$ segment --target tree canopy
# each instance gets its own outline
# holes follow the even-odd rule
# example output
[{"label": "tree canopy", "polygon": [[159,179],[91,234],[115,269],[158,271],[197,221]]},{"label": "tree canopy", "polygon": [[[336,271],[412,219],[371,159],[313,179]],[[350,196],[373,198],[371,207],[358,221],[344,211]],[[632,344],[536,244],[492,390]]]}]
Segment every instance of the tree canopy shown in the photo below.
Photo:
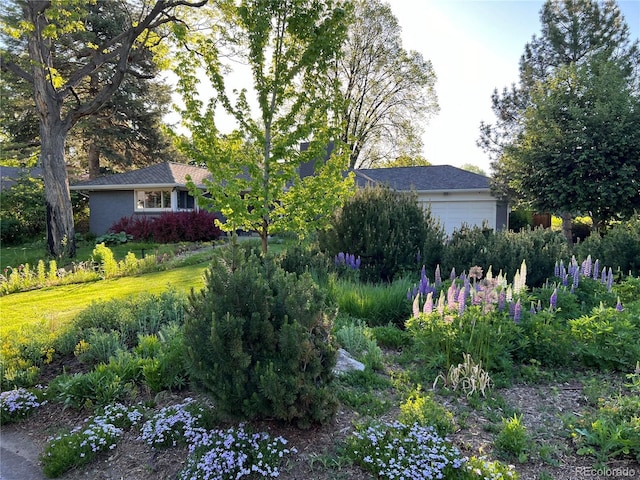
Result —
[{"label": "tree canopy", "polygon": [[[144,74],[132,60],[147,50],[157,48],[164,36],[162,29],[179,21],[179,8],[201,7],[207,0],[161,0],[132,3],[125,0],[118,0],[121,10],[125,12],[121,28],[102,36],[87,29],[88,12],[95,0],[70,0],[63,2],[15,0],[3,3],[2,33],[20,48],[8,50],[3,43],[0,55],[1,72],[16,75],[31,85],[39,122],[40,160],[43,170],[47,219],[47,246],[51,255],[73,257],[75,253],[75,233],[65,157],[65,144],[69,131],[82,119],[95,113],[109,101],[127,76]],[[15,18],[18,11],[23,19],[17,24],[7,23],[6,18]],[[88,95],[79,95],[86,91]]]},{"label": "tree canopy", "polygon": [[[211,173],[211,180],[206,182],[207,196],[192,184],[192,192],[198,196],[199,203],[214,211],[220,211],[226,219],[221,227],[228,231],[239,229],[260,232],[263,253],[267,252],[268,235],[281,231],[293,231],[302,236],[315,229],[327,226],[328,213],[336,209],[353,182],[343,176],[346,166],[345,150],[337,140],[335,108],[338,100],[337,83],[327,81],[327,72],[339,51],[346,32],[347,5],[340,2],[303,0],[245,0],[238,5],[231,5],[224,18],[218,17],[217,24],[225,20],[242,44],[239,60],[249,66],[253,85],[250,90],[233,91],[225,81],[226,64],[207,47],[216,39],[206,34],[190,36],[192,51],[183,50],[177,66],[178,88],[186,105],[181,115],[189,134],[181,138],[180,144],[184,153],[198,163],[206,164]],[[236,128],[229,132],[222,131],[215,115],[219,105],[235,120]],[[205,70],[212,86],[211,99],[203,98],[198,69]],[[314,174],[301,177],[301,172],[313,165]],[[300,149],[301,142],[308,148]]]},{"label": "tree canopy", "polygon": [[640,159],[637,148],[640,129],[637,125],[639,106],[638,69],[640,62],[638,41],[631,42],[628,27],[615,1],[571,0],[547,0],[541,11],[541,37],[534,36],[526,46],[520,62],[520,82],[499,93],[495,90],[492,100],[496,120],[495,124],[482,123],[479,144],[493,157],[494,189],[510,196],[513,200],[569,217],[575,213],[591,214],[599,221],[628,215],[637,204],[639,193],[637,181]]},{"label": "tree canopy", "polygon": [[339,112],[342,127],[341,140],[350,148],[350,168],[368,167],[387,162],[404,155],[415,157],[421,154],[423,126],[428,119],[439,111],[435,88],[436,76],[431,62],[415,51],[407,51],[402,47],[401,29],[389,5],[379,0],[354,0],[355,8],[348,34],[334,72],[340,82],[344,102]]}]

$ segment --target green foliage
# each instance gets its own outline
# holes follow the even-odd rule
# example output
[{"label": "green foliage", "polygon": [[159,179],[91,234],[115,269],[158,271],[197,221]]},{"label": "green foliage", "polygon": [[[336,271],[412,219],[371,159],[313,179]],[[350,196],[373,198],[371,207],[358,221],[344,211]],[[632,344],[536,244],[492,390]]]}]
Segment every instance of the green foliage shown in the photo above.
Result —
[{"label": "green foliage", "polygon": [[418,205],[416,194],[395,192],[388,188],[376,187],[368,187],[360,190],[333,216],[331,229],[319,236],[320,246],[331,258],[340,252],[349,252],[361,258],[360,275],[361,280],[376,283],[381,281],[390,282],[402,274],[414,271],[422,265],[432,270],[439,263],[444,244],[444,232],[430,212]]},{"label": "green foliage", "polygon": [[[239,52],[242,62],[249,65],[257,100],[257,112],[252,111],[245,89],[230,99],[222,59],[214,52],[210,55],[199,55],[194,52],[211,50],[211,36],[192,34],[190,40],[195,47],[186,48],[177,55],[178,90],[186,102],[181,120],[191,135],[179,139],[181,150],[194,161],[206,164],[212,179],[204,181],[207,196],[192,183],[189,190],[207,210],[221,212],[225,219],[221,226],[225,231],[245,230],[258,232],[262,241],[262,251],[266,255],[269,233],[291,231],[303,239],[316,229],[326,228],[328,213],[337,209],[353,185],[352,175],[344,176],[348,152],[336,141],[330,148],[330,141],[338,136],[335,112],[338,108],[336,82],[327,80],[327,74],[339,51],[347,30],[347,9],[343,4],[297,0],[289,3],[252,1],[229,6],[227,18],[210,18],[210,23],[239,32],[247,43]],[[215,111],[221,105],[237,122],[237,129],[229,134],[221,134],[215,123]],[[214,91],[214,100],[206,103],[199,95],[200,85],[197,71],[199,67],[206,71]],[[313,165],[314,175],[300,176],[301,167]],[[299,145],[309,140],[306,150]]]},{"label": "green foliage", "polygon": [[518,232],[522,230],[528,230],[533,228],[533,211],[521,208],[517,208],[510,211],[509,216],[509,229],[515,232]]},{"label": "green foliage", "polygon": [[280,265],[286,272],[293,273],[300,275],[307,272],[313,277],[315,281],[323,285],[327,283],[330,269],[332,265],[330,259],[319,250],[317,244],[305,243],[307,244],[297,243],[297,244],[286,248],[281,254],[279,260]]},{"label": "green foliage", "polygon": [[335,411],[336,403],[330,384],[337,354],[330,340],[331,323],[324,313],[324,300],[321,292],[308,274],[298,275],[286,272],[270,257],[260,258],[251,252],[248,256],[233,246],[214,259],[205,276],[205,288],[189,295],[190,311],[185,323],[185,340],[188,346],[190,375],[192,380],[204,387],[222,412],[247,418],[275,418],[307,426],[315,422],[323,423],[329,420]]},{"label": "green foliage", "polygon": [[437,312],[429,314],[421,314],[408,320],[406,324],[407,330],[413,338],[412,351],[415,358],[423,362],[432,370],[449,370],[450,366],[464,363],[464,354],[469,354],[491,372],[509,372],[512,365],[512,353],[516,347],[516,341],[518,334],[518,327],[506,313],[496,311],[482,314],[479,307],[468,307],[461,316],[454,312],[443,315]]},{"label": "green foliage", "polygon": [[509,457],[515,458],[522,462],[526,462],[530,448],[530,437],[525,426],[522,423],[522,417],[514,414],[513,417],[502,419],[502,427],[495,438],[494,445],[498,452]]},{"label": "green foliage", "polygon": [[115,355],[118,351],[123,350],[126,346],[122,343],[120,333],[116,330],[105,331],[91,327],[83,336],[87,339],[82,339],[77,345],[74,352],[79,361],[91,365],[95,365],[99,363],[107,363],[111,357]]},{"label": "green foliage", "polygon": [[369,326],[378,326],[393,323],[401,326],[410,313],[410,305],[407,299],[407,292],[413,284],[407,279],[399,279],[389,284],[363,284],[344,279],[331,278],[328,285],[329,297],[338,307],[340,312],[366,321]]},{"label": "green foliage", "polygon": [[46,227],[46,210],[44,198],[44,187],[41,179],[32,178],[26,175],[19,178],[11,188],[4,188],[0,194],[0,242],[2,246],[15,245],[35,238],[44,234]]},{"label": "green foliage", "polygon": [[377,326],[372,329],[374,337],[379,345],[388,348],[397,350],[410,345],[411,343],[411,336],[405,331],[392,324],[384,326]]},{"label": "green foliage", "polygon": [[633,369],[640,355],[640,317],[634,316],[624,311],[620,312],[612,308],[598,308],[590,315],[571,320],[569,322],[571,334],[577,343],[576,354],[584,365],[605,370],[609,369],[623,371]]},{"label": "green foliage", "polygon": [[421,426],[430,426],[434,428],[439,435],[444,437],[449,434],[453,433],[456,429],[455,421],[452,413],[438,402],[430,395],[422,391],[421,387],[419,386],[411,391],[406,399],[400,406],[400,414],[398,418],[400,422],[406,425],[410,425],[417,424]]},{"label": "green foliage", "polygon": [[[79,409],[84,408],[91,410],[97,406],[105,406],[120,401],[125,401],[135,397],[135,385],[132,378],[124,378],[119,374],[123,373],[122,363],[111,362],[107,364],[100,364],[93,370],[87,373],[63,374],[55,378],[50,384],[50,396],[67,406]],[[134,369],[131,373],[135,373]]]},{"label": "green foliage", "polygon": [[336,337],[341,346],[358,360],[362,362],[367,367],[376,370],[382,370],[383,366],[383,361],[382,352],[376,341],[370,328],[363,324],[354,322],[354,323],[343,326],[336,331]]},{"label": "green foliage", "polygon": [[45,475],[50,478],[55,478],[72,469],[80,467],[89,463],[101,452],[112,450],[116,446],[124,431],[139,421],[142,414],[136,409],[131,409],[119,404],[105,407],[103,415],[91,417],[84,424],[69,431],[60,432],[48,441],[40,458]]},{"label": "green foliage", "polygon": [[640,277],[627,277],[624,281],[618,284],[614,284],[613,289],[615,295],[619,298],[623,305],[627,305],[633,302],[640,302]]},{"label": "green foliage", "polygon": [[454,267],[458,273],[463,271],[474,265],[481,266],[485,272],[491,265],[493,272],[502,271],[508,278],[512,278],[525,260],[527,267],[527,286],[542,286],[547,279],[553,275],[555,263],[559,258],[569,258],[569,248],[566,241],[562,235],[549,229],[538,228],[533,230],[528,229],[517,232],[509,231],[495,231],[486,227],[462,227],[454,232],[450,242],[446,245],[442,262],[443,271],[449,271]]},{"label": "green foliage", "polygon": [[93,251],[93,260],[99,267],[104,278],[110,278],[118,274],[118,263],[114,256],[113,252],[103,242],[96,245]]},{"label": "green foliage", "polygon": [[187,386],[187,348],[184,342],[184,337],[182,329],[179,325],[172,323],[162,327],[158,334],[140,336],[135,352],[145,359],[142,363],[142,380],[152,391],[157,393],[163,390],[179,390]]},{"label": "green foliage", "polygon": [[640,215],[637,214],[626,221],[616,223],[602,235],[594,233],[585,240],[574,247],[578,256],[585,259],[589,254],[594,258],[599,259],[602,265],[606,265],[619,270],[623,274],[628,274],[640,276]]},{"label": "green foliage", "polygon": [[97,237],[95,240],[97,244],[114,245],[124,244],[128,242],[133,239],[133,235],[129,235],[125,232],[113,233],[114,232],[109,232]]},{"label": "green foliage", "polygon": [[566,322],[557,315],[545,311],[532,315],[525,315],[520,324],[521,336],[518,342],[518,347],[514,352],[514,360],[522,364],[531,363],[532,361],[539,362],[540,366],[555,368],[569,366],[574,360],[576,344],[574,339],[569,333],[569,328]]},{"label": "green foliage", "polygon": [[377,373],[370,369],[366,369],[362,371],[356,370],[341,373],[337,378],[334,388],[341,403],[349,407],[361,415],[370,416],[379,416],[388,412],[393,408],[393,404],[389,394],[392,385],[389,379]]}]

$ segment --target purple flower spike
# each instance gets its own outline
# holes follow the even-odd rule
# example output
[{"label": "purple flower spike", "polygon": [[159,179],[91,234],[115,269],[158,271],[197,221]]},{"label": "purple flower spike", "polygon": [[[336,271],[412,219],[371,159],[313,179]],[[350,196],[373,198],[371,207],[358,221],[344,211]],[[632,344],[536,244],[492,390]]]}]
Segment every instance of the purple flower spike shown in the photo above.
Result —
[{"label": "purple flower spike", "polygon": [[537,312],[536,307],[534,302],[531,302],[531,305],[529,313],[533,315],[535,315]]},{"label": "purple flower spike", "polygon": [[557,302],[557,288],[555,288],[550,298],[550,308],[551,312],[555,311],[556,310]]},{"label": "purple flower spike", "polygon": [[437,288],[442,282],[441,277],[440,267],[439,264],[438,264],[435,271],[435,282]]},{"label": "purple flower spike", "polygon": [[560,267],[558,261],[556,261],[555,264],[554,271],[554,275],[555,277],[560,278]]},{"label": "purple flower spike", "polygon": [[501,290],[499,294],[498,301],[498,309],[499,311],[503,311],[505,307],[506,298],[506,294],[504,290]]},{"label": "purple flower spike", "polygon": [[622,312],[624,309],[619,298],[618,298],[616,306],[616,310],[620,312]]},{"label": "purple flower spike", "polygon": [[520,301],[520,299],[519,298],[515,305],[513,319],[515,323],[519,323],[520,321],[521,316],[522,308]]},{"label": "purple flower spike", "polygon": [[608,274],[607,283],[607,287],[610,292],[612,289],[614,279],[613,274],[611,267],[609,267]]},{"label": "purple flower spike", "polygon": [[460,289],[460,291],[458,295],[458,312],[459,316],[462,316],[465,310],[466,306],[466,290],[464,289]]},{"label": "purple flower spike", "polygon": [[455,267],[453,267],[450,274],[450,280],[454,280],[456,278],[456,274]]},{"label": "purple flower spike", "polygon": [[596,280],[598,279],[599,271],[599,261],[597,258],[596,260],[593,267],[593,279]]}]

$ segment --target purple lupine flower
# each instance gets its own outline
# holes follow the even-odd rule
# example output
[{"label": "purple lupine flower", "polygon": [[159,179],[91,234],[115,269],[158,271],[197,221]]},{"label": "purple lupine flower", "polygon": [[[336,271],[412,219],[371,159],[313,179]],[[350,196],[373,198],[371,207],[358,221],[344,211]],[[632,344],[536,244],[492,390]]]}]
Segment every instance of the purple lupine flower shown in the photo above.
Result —
[{"label": "purple lupine flower", "polygon": [[599,271],[599,259],[596,259],[595,263],[594,261],[593,272],[593,279],[596,280],[598,279]]},{"label": "purple lupine flower", "polygon": [[464,289],[460,289],[457,300],[458,300],[458,312],[459,316],[463,316],[466,306],[466,295],[467,297],[466,289],[462,288]]},{"label": "purple lupine flower", "polygon": [[440,268],[439,263],[436,267],[435,274],[435,283],[436,287],[440,286],[441,282],[442,284]]},{"label": "purple lupine flower", "polygon": [[533,315],[535,315],[537,313],[536,306],[534,302],[531,302],[531,305],[529,313]]},{"label": "purple lupine flower", "polygon": [[562,275],[562,285],[564,286],[568,286],[568,273],[564,272]]},{"label": "purple lupine flower", "polygon": [[579,285],[579,279],[580,275],[578,270],[577,269],[574,273],[573,278],[573,287],[576,287],[576,289]]},{"label": "purple lupine flower", "polygon": [[622,305],[619,296],[617,302],[616,306],[616,310],[620,312],[622,312],[624,309]]},{"label": "purple lupine flower", "polygon": [[520,299],[518,299],[514,307],[513,319],[515,323],[519,323],[520,321],[522,308],[521,304]]},{"label": "purple lupine flower", "polygon": [[338,255],[338,259],[340,264],[344,264],[345,262],[345,253],[343,252],[339,252]]},{"label": "purple lupine flower", "polygon": [[515,303],[511,301],[509,301],[508,304],[509,316],[513,318],[515,314]]},{"label": "purple lupine flower", "polygon": [[607,287],[608,291],[611,291],[612,289],[614,278],[613,274],[612,269],[613,268],[609,267],[608,274],[607,283]]},{"label": "purple lupine flower", "polygon": [[606,266],[603,266],[600,277],[600,280],[601,284],[605,285],[607,282],[607,271]]},{"label": "purple lupine flower", "polygon": [[587,259],[585,259],[582,263],[581,267],[581,271],[582,275],[586,277],[591,277],[592,260],[590,255],[588,255]]},{"label": "purple lupine flower", "polygon": [[556,310],[557,302],[557,288],[554,288],[554,290],[550,298],[550,311],[552,312]]},{"label": "purple lupine flower", "polygon": [[355,268],[358,269],[360,268],[361,264],[361,258],[362,257],[358,256],[355,262]]},{"label": "purple lupine flower", "polygon": [[504,310],[505,306],[506,298],[506,294],[504,290],[501,290],[498,297],[498,310],[502,312]]},{"label": "purple lupine flower", "polygon": [[412,300],[413,296],[415,296],[416,295],[412,295],[412,290],[410,287],[407,291],[407,300],[410,301]]},{"label": "purple lupine flower", "polygon": [[554,276],[558,278],[560,278],[560,266],[558,262],[558,261],[555,262],[554,271]]},{"label": "purple lupine flower", "polygon": [[455,267],[453,267],[450,274],[450,280],[454,280],[456,278],[456,274]]}]

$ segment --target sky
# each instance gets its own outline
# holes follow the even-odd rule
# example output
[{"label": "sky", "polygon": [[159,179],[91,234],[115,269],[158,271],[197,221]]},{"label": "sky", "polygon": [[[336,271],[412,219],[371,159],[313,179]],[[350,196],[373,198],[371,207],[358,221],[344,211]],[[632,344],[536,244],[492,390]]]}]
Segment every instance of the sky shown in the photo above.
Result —
[{"label": "sky", "polygon": [[[387,0],[402,29],[403,47],[408,50],[416,50],[432,62],[437,77],[436,90],[440,107],[440,113],[430,120],[423,137],[425,158],[435,165],[461,166],[467,164],[478,166],[487,174],[491,174],[489,157],[476,145],[481,121],[492,123],[494,118],[491,108],[491,95],[496,87],[499,91],[518,81],[518,65],[525,46],[534,34],[540,35],[539,13],[544,2],[537,0]],[[640,0],[619,0],[618,3],[634,38],[640,38]]]}]

